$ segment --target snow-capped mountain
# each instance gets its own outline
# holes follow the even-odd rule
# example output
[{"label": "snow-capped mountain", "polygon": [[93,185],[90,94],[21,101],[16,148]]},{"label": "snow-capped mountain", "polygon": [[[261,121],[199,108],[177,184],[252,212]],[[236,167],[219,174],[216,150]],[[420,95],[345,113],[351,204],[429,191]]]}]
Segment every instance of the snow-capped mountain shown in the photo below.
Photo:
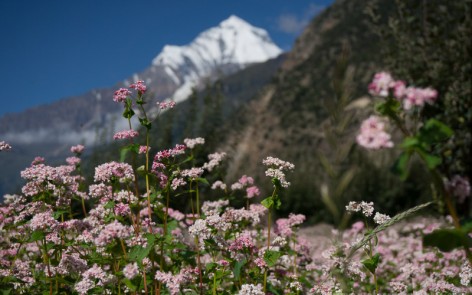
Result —
[{"label": "snow-capped mountain", "polygon": [[170,98],[178,102],[185,100],[193,88],[244,68],[250,64],[263,62],[279,55],[283,51],[273,43],[265,30],[253,26],[236,16],[232,15],[217,26],[209,29],[198,35],[190,44],[182,46],[166,45],[162,50],[152,61],[151,65],[143,71],[132,75],[112,88],[96,89],[82,95],[63,99],[55,103],[31,109],[18,114],[8,114],[0,118],[0,139],[15,143],[21,143],[28,144],[41,142],[70,144],[85,143],[89,145],[96,143],[98,139],[97,130],[107,129],[110,134],[124,126],[119,126],[122,107],[112,101],[113,91],[118,88],[126,86],[138,80],[144,80],[148,87],[148,92],[152,94],[154,98],[160,101]]},{"label": "snow-capped mountain", "polygon": [[[184,46],[166,45],[158,55],[152,60],[152,65],[144,75],[150,75],[147,79],[151,81],[152,76],[166,76],[178,87],[170,97],[177,102],[185,100],[191,92],[192,87],[198,86],[203,80],[218,74],[228,74],[241,69],[252,63],[264,62],[279,55],[283,51],[272,42],[267,32],[263,29],[254,27],[237,16],[232,15],[217,26],[203,32],[189,44]],[[141,77],[138,75],[135,79]]]}]

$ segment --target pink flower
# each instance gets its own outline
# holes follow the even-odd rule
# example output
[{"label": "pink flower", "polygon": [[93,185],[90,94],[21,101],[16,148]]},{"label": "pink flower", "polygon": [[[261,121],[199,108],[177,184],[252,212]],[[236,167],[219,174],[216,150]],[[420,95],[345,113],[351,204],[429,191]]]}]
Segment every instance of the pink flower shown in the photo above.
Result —
[{"label": "pink flower", "polygon": [[140,134],[136,131],[131,129],[130,130],[126,130],[120,131],[114,134],[113,138],[114,140],[121,139],[130,139],[135,137],[139,135]]},{"label": "pink flower", "polygon": [[123,269],[123,274],[126,278],[131,279],[138,275],[139,273],[139,271],[137,263],[135,262],[136,263],[131,263],[126,265]]},{"label": "pink flower", "polygon": [[187,147],[188,148],[192,149],[197,145],[203,145],[205,143],[205,139],[201,137],[199,137],[194,139],[190,139],[188,138],[184,139],[184,142]]},{"label": "pink flower", "polygon": [[138,91],[138,93],[142,94],[145,93],[145,92],[147,88],[145,84],[144,85],[144,81],[140,80],[130,85],[129,88],[134,89]]},{"label": "pink flower", "polygon": [[140,146],[139,149],[139,154],[146,154],[150,149],[150,147],[146,146]]},{"label": "pink flower", "polygon": [[168,108],[172,108],[177,104],[173,101],[168,101],[170,102],[158,102],[156,103],[162,111],[163,110],[164,110]]},{"label": "pink flower", "polygon": [[393,143],[389,134],[384,131],[385,125],[378,116],[370,116],[368,119],[364,120],[361,125],[361,129],[356,139],[358,144],[368,149],[374,149],[389,148],[393,147]]},{"label": "pink flower", "polygon": [[258,187],[256,186],[251,186],[246,189],[247,197],[249,199],[260,195],[260,191]]},{"label": "pink flower", "polygon": [[186,184],[185,180],[181,178],[174,178],[172,181],[171,187],[173,190],[177,190],[178,187],[183,186]]},{"label": "pink flower", "polygon": [[130,214],[131,212],[130,208],[128,204],[121,203],[117,203],[114,208],[114,211],[116,215],[118,215],[125,216]]},{"label": "pink flower", "polygon": [[66,157],[66,161],[69,165],[73,166],[77,166],[76,165],[80,164],[81,160],[80,158],[76,157],[68,157],[67,159]]},{"label": "pink flower", "polygon": [[226,153],[222,152],[222,153],[215,152],[217,153],[209,154],[208,156],[209,162],[205,163],[204,162],[203,168],[210,172],[217,166],[219,165],[222,160],[226,157]]},{"label": "pink flower", "polygon": [[446,186],[452,195],[457,198],[459,203],[463,203],[466,198],[470,195],[471,189],[470,184],[467,178],[462,177],[458,175],[454,175],[450,181],[446,182]]},{"label": "pink flower", "polygon": [[80,155],[83,151],[85,147],[84,146],[79,144],[80,145],[72,146],[70,150],[71,150],[72,153],[78,154]]},{"label": "pink flower", "polygon": [[215,181],[211,187],[211,189],[215,190],[216,189],[226,190],[227,187],[226,184],[219,180],[217,181]]},{"label": "pink flower", "polygon": [[392,86],[393,88],[394,82],[395,82],[390,74],[386,72],[380,72],[375,74],[373,81],[369,84],[368,89],[371,94],[376,96],[387,97],[389,94],[389,90]]},{"label": "pink flower", "polygon": [[37,156],[39,157],[35,157],[31,164],[32,166],[40,164],[43,164],[45,161],[46,160],[42,157],[41,157]]},{"label": "pink flower", "polygon": [[114,179],[118,179],[121,183],[125,182],[134,181],[135,177],[134,174],[133,169],[130,164],[124,163],[120,163],[112,161],[112,162],[107,163],[100,165],[95,168],[95,173],[94,180],[97,182],[108,182]]},{"label": "pink flower", "polygon": [[113,100],[116,102],[124,102],[126,99],[131,93],[128,89],[124,88],[119,88],[121,89],[116,90],[114,94]]},{"label": "pink flower", "polygon": [[193,180],[197,179],[198,178],[202,175],[204,171],[203,168],[195,167],[194,168],[183,170],[182,169],[181,174],[183,177],[187,177]]}]

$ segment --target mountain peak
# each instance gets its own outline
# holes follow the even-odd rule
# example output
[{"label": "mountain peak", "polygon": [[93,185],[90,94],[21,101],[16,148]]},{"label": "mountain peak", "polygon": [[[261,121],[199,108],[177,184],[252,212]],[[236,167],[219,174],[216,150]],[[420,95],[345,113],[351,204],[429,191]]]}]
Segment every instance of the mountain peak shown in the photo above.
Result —
[{"label": "mountain peak", "polygon": [[252,27],[250,24],[241,18],[235,15],[231,15],[220,23],[220,27],[242,27],[240,26]]},{"label": "mountain peak", "polygon": [[215,66],[226,64],[239,64],[241,65],[258,62],[263,62],[279,55],[282,51],[270,38],[267,32],[263,29],[255,27],[237,16],[232,15],[220,23],[219,26],[213,27],[199,34],[190,44],[182,46],[166,45],[158,56],[153,60],[152,64],[156,66],[158,65],[169,66],[174,69],[180,68],[183,64],[188,65],[189,61],[193,64],[198,67],[199,60],[205,63],[209,62]]}]

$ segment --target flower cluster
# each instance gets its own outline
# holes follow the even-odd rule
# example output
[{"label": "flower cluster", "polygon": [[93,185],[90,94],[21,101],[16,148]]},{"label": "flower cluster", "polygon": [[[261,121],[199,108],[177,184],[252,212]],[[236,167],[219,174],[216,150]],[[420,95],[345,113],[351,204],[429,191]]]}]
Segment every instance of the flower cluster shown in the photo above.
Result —
[{"label": "flower cluster", "polygon": [[381,72],[374,75],[373,81],[368,85],[369,92],[373,95],[383,97],[387,97],[391,94],[402,103],[405,110],[409,110],[414,107],[422,107],[426,103],[432,104],[436,100],[438,95],[437,91],[431,88],[419,88],[411,86],[407,87],[404,81],[398,80],[399,81],[394,80],[390,74],[386,72]]},{"label": "flower cluster", "polygon": [[277,180],[280,184],[282,187],[286,188],[290,186],[290,182],[287,182],[286,180],[284,171],[289,171],[294,169],[295,168],[294,164],[282,160],[274,157],[269,157],[268,157],[262,161],[263,165],[270,167],[265,171],[265,175]]},{"label": "flower cluster", "polygon": [[121,131],[115,133],[113,137],[114,140],[121,139],[131,139],[138,136],[139,135],[138,131],[137,131],[130,129],[129,130],[125,130]]},{"label": "flower cluster", "polygon": [[192,149],[197,145],[203,145],[205,143],[205,139],[200,137],[192,139],[187,138],[183,140],[185,141],[184,142],[187,147],[187,148]]},{"label": "flower cluster", "polygon": [[369,118],[362,122],[360,132],[357,137],[357,143],[362,146],[368,149],[374,149],[389,148],[393,147],[393,143],[391,140],[391,136],[385,130],[385,124],[379,117],[375,116],[370,116]]},{"label": "flower cluster", "polygon": [[451,179],[450,181],[446,181],[446,187],[453,196],[456,197],[459,203],[463,203],[464,202],[466,198],[470,196],[471,189],[470,184],[467,178],[462,177],[458,175],[454,175]]},{"label": "flower cluster", "polygon": [[120,182],[127,182],[134,181],[135,176],[134,175],[133,169],[130,164],[124,163],[120,163],[113,161],[112,162],[106,163],[100,165],[95,168],[95,173],[94,180],[97,182],[109,182],[114,180],[118,180]]}]

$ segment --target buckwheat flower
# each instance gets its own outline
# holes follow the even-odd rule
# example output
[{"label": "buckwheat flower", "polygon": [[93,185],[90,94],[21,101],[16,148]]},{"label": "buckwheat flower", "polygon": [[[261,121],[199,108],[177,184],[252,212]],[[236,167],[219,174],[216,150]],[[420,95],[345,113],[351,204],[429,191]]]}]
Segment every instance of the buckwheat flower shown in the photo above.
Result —
[{"label": "buckwheat flower", "polygon": [[368,89],[371,94],[376,96],[387,97],[389,94],[389,90],[392,86],[393,88],[394,82],[395,82],[390,74],[386,72],[379,72],[374,75],[373,81],[369,84]]},{"label": "buckwheat flower", "polygon": [[238,294],[239,295],[262,295],[266,294],[264,293],[262,285],[260,284],[255,285],[251,284],[243,284]]},{"label": "buckwheat flower", "polygon": [[212,184],[211,189],[215,190],[216,189],[226,190],[227,187],[226,184],[219,180],[217,181],[216,181]]},{"label": "buckwheat flower", "polygon": [[131,235],[132,233],[131,229],[128,227],[115,220],[112,223],[108,224],[102,229],[97,237],[94,242],[98,246],[105,246],[110,243],[113,239],[117,238],[121,239],[125,239]]},{"label": "buckwheat flower", "polygon": [[468,262],[464,262],[463,265],[463,266],[459,274],[461,284],[464,286],[470,286],[470,282],[472,278],[472,271],[471,267],[466,263]]},{"label": "buckwheat flower", "polygon": [[138,91],[138,93],[142,94],[145,93],[147,88],[145,84],[144,85],[144,81],[140,80],[130,85],[129,88],[134,89]]},{"label": "buckwheat flower", "polygon": [[124,88],[119,88],[121,89],[116,90],[114,94],[113,100],[116,102],[122,102],[126,101],[126,99],[131,93],[128,89]]},{"label": "buckwheat flower", "polygon": [[383,224],[392,218],[387,215],[376,212],[376,213],[373,219],[375,223],[379,224],[379,225]]},{"label": "buckwheat flower", "polygon": [[468,196],[470,195],[471,189],[468,179],[458,175],[456,175],[451,178],[451,180],[446,182],[446,186],[448,190],[453,196],[457,198],[459,203],[463,203]]},{"label": "buckwheat flower", "polygon": [[184,142],[187,147],[188,148],[192,149],[197,145],[203,145],[205,143],[205,139],[201,137],[197,137],[199,138],[190,139],[188,138],[184,139]]},{"label": "buckwheat flower", "polygon": [[205,220],[199,219],[195,221],[195,223],[191,226],[189,228],[189,232],[192,236],[197,237],[201,239],[209,239],[211,235],[210,229],[207,226]]},{"label": "buckwheat flower", "polygon": [[231,189],[232,191],[241,190],[243,189],[243,185],[241,183],[237,182],[231,185]]},{"label": "buckwheat flower", "polygon": [[79,144],[79,145],[72,146],[70,149],[71,152],[79,155],[83,152],[85,148],[84,146]]},{"label": "buckwheat flower", "polygon": [[286,238],[285,238],[281,236],[277,236],[272,242],[273,245],[276,245],[282,247],[286,245],[287,243],[287,242]]},{"label": "buckwheat flower", "polygon": [[114,208],[114,211],[116,215],[125,216],[129,215],[131,212],[130,208],[128,204],[121,203],[117,203]]},{"label": "buckwheat flower", "polygon": [[360,204],[361,210],[362,208],[362,213],[367,217],[371,216],[372,215],[374,210],[373,203],[374,202],[369,202],[369,203],[362,201]]},{"label": "buckwheat flower", "polygon": [[406,291],[407,290],[407,286],[401,282],[391,281],[389,284],[389,285],[395,292],[402,293]]},{"label": "buckwheat flower", "polygon": [[252,240],[250,236],[245,234],[241,234],[231,243],[228,249],[233,252],[245,250],[248,250],[249,252],[253,252],[256,250],[255,245]]},{"label": "buckwheat flower", "polygon": [[346,211],[351,212],[359,212],[361,209],[360,205],[356,202],[352,201],[350,201],[348,205],[346,207]]},{"label": "buckwheat flower", "polygon": [[269,166],[276,167],[280,170],[292,170],[295,168],[294,164],[291,163],[286,161],[281,160],[281,159],[269,156],[270,157],[265,157],[267,158],[263,160],[263,164],[266,166]]},{"label": "buckwheat flower", "polygon": [[96,167],[95,170],[94,180],[97,182],[109,182],[114,179],[118,179],[121,183],[134,181],[135,177],[134,174],[133,169],[130,164],[124,163],[120,163],[112,161],[112,162],[102,164]]},{"label": "buckwheat flower", "polygon": [[100,199],[104,199],[105,202],[112,199],[112,187],[108,186],[103,183],[98,183],[100,184],[93,184],[89,186],[89,194],[91,198]]},{"label": "buckwheat flower", "polygon": [[4,141],[0,141],[0,152],[3,151],[7,151],[11,150],[12,146],[11,148],[11,145]]},{"label": "buckwheat flower", "polygon": [[66,252],[62,254],[61,260],[57,268],[57,272],[60,274],[64,275],[80,273],[84,272],[87,268],[87,263],[84,259],[80,258],[79,254],[77,253],[70,253]]},{"label": "buckwheat flower", "polygon": [[150,149],[150,147],[146,146],[140,146],[139,149],[138,153],[141,154],[146,154]]},{"label": "buckwheat flower", "polygon": [[209,154],[208,156],[209,162],[205,163],[204,162],[203,168],[210,172],[217,166],[221,163],[222,160],[226,157],[226,153],[222,152],[221,153],[215,152],[217,153]]},{"label": "buckwheat flower", "polygon": [[121,139],[131,139],[138,136],[140,134],[136,131],[131,129],[127,130],[120,131],[114,134],[113,138],[114,140]]},{"label": "buckwheat flower", "polygon": [[416,106],[421,107],[426,103],[432,104],[436,100],[438,95],[437,91],[431,88],[424,88],[408,87],[405,91],[403,102],[403,106],[406,111]]},{"label": "buckwheat flower", "polygon": [[193,180],[197,179],[198,178],[202,175],[204,171],[203,168],[198,167],[194,167],[194,168],[182,170],[181,173],[181,174],[183,177],[187,177]]},{"label": "buckwheat flower", "polygon": [[171,101],[167,102],[157,102],[157,104],[161,110],[164,110],[170,108],[170,109],[174,107],[176,103],[174,101]]},{"label": "buckwheat flower", "polygon": [[187,183],[184,179],[180,178],[174,178],[172,181],[171,187],[173,191],[177,190],[178,187],[186,185]]},{"label": "buckwheat flower", "polygon": [[222,259],[223,260],[220,260],[216,263],[224,267],[228,266],[229,264],[230,263],[226,260]]},{"label": "buckwheat flower", "polygon": [[370,116],[369,118],[363,121],[361,125],[360,132],[356,138],[358,144],[368,149],[374,149],[389,148],[393,147],[393,143],[391,140],[391,135],[384,131],[385,125],[379,117],[375,116]]},{"label": "buckwheat flower", "polygon": [[131,279],[132,279],[139,274],[139,271],[137,263],[135,262],[136,263],[131,263],[126,265],[123,269],[123,274],[126,278]]},{"label": "buckwheat flower", "polygon": [[229,200],[219,200],[215,201],[205,201],[203,204],[201,209],[204,214],[207,215],[217,214],[222,211],[223,211],[223,208],[229,205]]},{"label": "buckwheat flower", "polygon": [[81,159],[77,157],[68,157],[67,159],[66,157],[66,161],[69,165],[73,166],[77,166],[79,163],[80,165]]},{"label": "buckwheat flower", "polygon": [[260,191],[258,187],[256,186],[251,186],[246,189],[247,198],[249,199],[260,195]]},{"label": "buckwheat flower", "polygon": [[41,157],[37,156],[37,158],[36,156],[32,162],[31,161],[31,166],[37,165],[40,164],[44,164],[45,160],[43,157]]},{"label": "buckwheat flower", "polygon": [[266,262],[261,258],[259,257],[255,259],[254,262],[259,268],[263,270],[263,268],[264,270],[267,266]]},{"label": "buckwheat flower", "polygon": [[282,187],[287,188],[290,186],[290,182],[286,181],[285,176],[285,175],[282,170],[272,168],[268,168],[265,172],[265,175],[270,177],[273,178],[277,179],[280,183]]},{"label": "buckwheat flower", "polygon": [[46,211],[44,212],[38,213],[34,215],[29,224],[29,226],[33,231],[36,230],[45,230],[47,229],[54,230],[58,224],[58,221],[54,219],[52,215],[52,211]]}]

